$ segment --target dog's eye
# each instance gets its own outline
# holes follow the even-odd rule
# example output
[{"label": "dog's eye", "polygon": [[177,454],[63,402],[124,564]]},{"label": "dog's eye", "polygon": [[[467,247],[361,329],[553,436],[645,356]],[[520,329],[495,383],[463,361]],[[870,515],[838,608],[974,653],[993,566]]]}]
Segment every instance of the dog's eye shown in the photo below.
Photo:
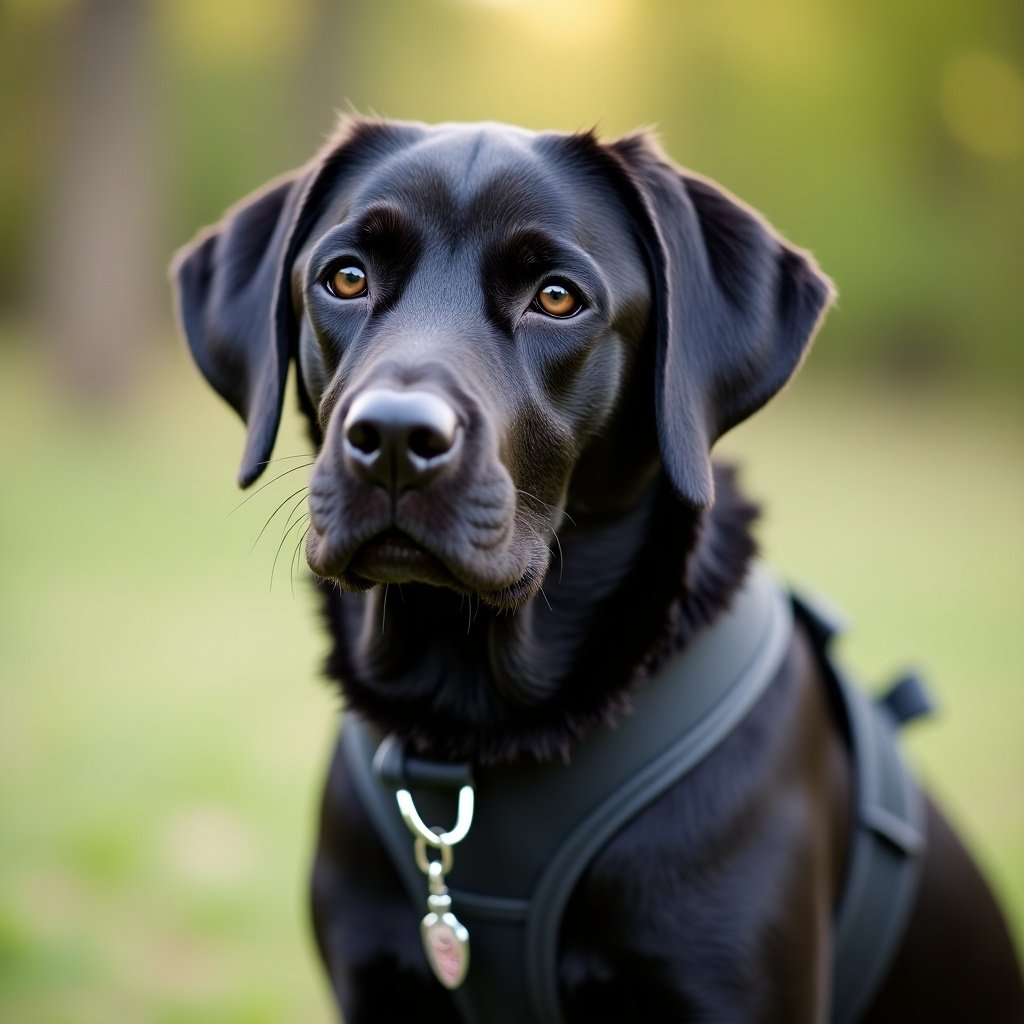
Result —
[{"label": "dog's eye", "polygon": [[565,286],[556,282],[552,282],[543,286],[537,294],[535,301],[537,305],[544,313],[557,318],[566,318],[575,315],[582,307],[582,303],[576,295]]},{"label": "dog's eye", "polygon": [[362,268],[356,265],[350,265],[337,270],[326,282],[328,290],[336,297],[344,299],[351,299],[363,295],[367,289],[365,273]]}]

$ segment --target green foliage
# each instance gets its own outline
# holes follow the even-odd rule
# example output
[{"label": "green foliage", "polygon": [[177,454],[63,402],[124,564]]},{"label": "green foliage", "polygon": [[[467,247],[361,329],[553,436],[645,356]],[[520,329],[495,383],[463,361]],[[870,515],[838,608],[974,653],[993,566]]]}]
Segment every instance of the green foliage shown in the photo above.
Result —
[{"label": "green foliage", "polygon": [[[491,119],[572,130],[597,124],[610,135],[654,123],[678,161],[717,178],[816,253],[839,285],[844,303],[816,360],[835,369],[882,372],[910,383],[933,375],[1018,387],[1024,377],[1017,284],[1024,274],[1024,55],[1018,14],[1013,4],[935,4],[927,0],[830,5],[804,0],[676,4],[651,0],[398,0],[371,4],[317,0],[258,0],[240,11],[228,0],[151,0],[146,79],[138,83],[152,132],[138,141],[152,152],[154,203],[165,253],[251,188],[305,160],[319,145],[341,109],[428,120]],[[46,188],[58,170],[68,132],[69,56],[86,0],[8,1],[0,46],[0,115],[14,130],[0,180],[0,280],[23,281],[34,221],[45,208]]]}]

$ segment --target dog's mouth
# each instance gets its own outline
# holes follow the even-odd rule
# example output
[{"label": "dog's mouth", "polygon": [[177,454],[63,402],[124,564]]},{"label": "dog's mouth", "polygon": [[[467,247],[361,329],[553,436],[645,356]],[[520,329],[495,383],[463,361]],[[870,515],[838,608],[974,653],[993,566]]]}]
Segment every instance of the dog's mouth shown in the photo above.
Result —
[{"label": "dog's mouth", "polygon": [[[379,584],[421,583],[444,588],[463,594],[473,595],[496,607],[514,608],[532,596],[539,573],[530,570],[509,581],[499,580],[493,582],[470,578],[459,566],[453,566],[398,528],[390,527],[360,544],[343,566],[325,570],[318,565],[319,561],[315,556],[309,558],[309,565],[318,576],[334,579],[344,587],[357,591],[365,591]],[[316,543],[316,538],[311,534],[310,541]]]},{"label": "dog's mouth", "polygon": [[419,582],[441,586],[458,587],[458,580],[440,559],[397,528],[389,528],[362,544],[353,555],[347,568],[350,573],[370,583],[396,583]]}]

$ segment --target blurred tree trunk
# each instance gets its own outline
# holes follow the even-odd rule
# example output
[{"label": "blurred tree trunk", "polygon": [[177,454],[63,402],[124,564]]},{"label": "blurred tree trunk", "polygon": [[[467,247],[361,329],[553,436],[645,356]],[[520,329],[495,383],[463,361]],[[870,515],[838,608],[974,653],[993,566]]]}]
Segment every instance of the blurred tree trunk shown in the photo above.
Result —
[{"label": "blurred tree trunk", "polygon": [[154,266],[159,190],[153,178],[156,162],[153,99],[154,42],[152,24],[154,5],[143,0],[79,0],[66,24],[62,117],[55,129],[59,135],[36,261],[36,299],[60,382],[79,397],[101,400],[111,397],[132,380],[160,322],[155,305],[156,288],[163,286],[163,272]]},{"label": "blurred tree trunk", "polygon": [[297,55],[295,72],[292,78],[292,108],[298,116],[289,119],[296,143],[305,155],[313,155],[310,146],[319,146],[334,126],[335,116],[348,112],[348,92],[362,71],[357,44],[361,37],[364,19],[363,5],[355,0],[312,0],[308,19],[309,33]]}]

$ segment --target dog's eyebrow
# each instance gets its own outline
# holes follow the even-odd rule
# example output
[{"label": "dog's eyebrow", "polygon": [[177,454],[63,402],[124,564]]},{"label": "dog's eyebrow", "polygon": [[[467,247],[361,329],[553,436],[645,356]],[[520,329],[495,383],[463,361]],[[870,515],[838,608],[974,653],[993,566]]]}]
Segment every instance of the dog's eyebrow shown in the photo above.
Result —
[{"label": "dog's eyebrow", "polygon": [[484,254],[484,270],[489,275],[496,274],[505,279],[517,280],[530,279],[550,268],[573,262],[571,251],[541,228],[534,226],[528,226],[515,229],[488,246]]},{"label": "dog's eyebrow", "polygon": [[387,204],[378,204],[370,207],[361,214],[353,226],[353,236],[362,246],[385,249],[400,247],[414,241],[418,241],[419,235],[413,225],[399,209]]}]

